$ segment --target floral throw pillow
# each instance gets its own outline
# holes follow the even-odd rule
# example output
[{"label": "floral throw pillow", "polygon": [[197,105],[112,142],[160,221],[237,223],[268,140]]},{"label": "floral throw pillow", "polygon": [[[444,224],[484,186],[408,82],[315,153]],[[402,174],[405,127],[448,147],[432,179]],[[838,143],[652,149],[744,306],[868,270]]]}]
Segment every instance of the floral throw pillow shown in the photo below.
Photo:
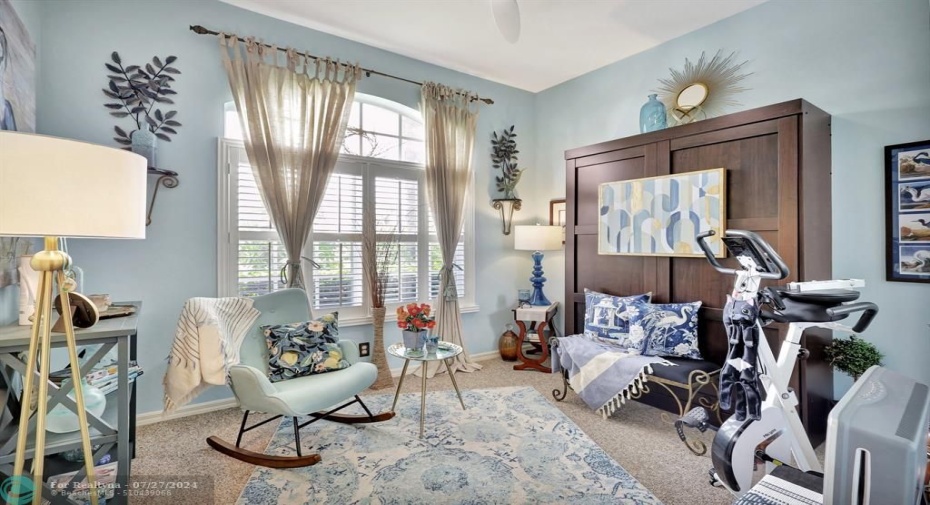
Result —
[{"label": "floral throw pillow", "polygon": [[698,314],[702,301],[688,303],[650,304],[637,304],[637,311],[630,323],[630,334],[646,340],[643,354],[653,356],[678,357],[697,359],[702,359],[698,344]]},{"label": "floral throw pillow", "polygon": [[345,360],[338,344],[338,313],[334,312],[306,322],[278,325],[262,326],[269,352],[269,381],[274,382],[282,381],[298,377],[334,371],[348,367],[349,363]]},{"label": "floral throw pillow", "polygon": [[614,340],[620,346],[641,351],[643,347],[643,341],[630,339],[630,322],[637,304],[648,304],[651,298],[651,293],[622,297],[615,296],[585,289],[585,315],[584,334]]}]

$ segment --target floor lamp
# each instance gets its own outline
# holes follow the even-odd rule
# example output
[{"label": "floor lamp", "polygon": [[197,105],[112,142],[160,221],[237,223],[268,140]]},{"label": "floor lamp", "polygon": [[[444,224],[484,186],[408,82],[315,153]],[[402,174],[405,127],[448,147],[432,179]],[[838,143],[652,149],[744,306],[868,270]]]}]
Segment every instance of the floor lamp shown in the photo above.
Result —
[{"label": "floor lamp", "polygon": [[[61,289],[65,282],[64,271],[70,267],[71,258],[58,248],[58,237],[89,238],[145,238],[146,160],[141,156],[122,150],[47,136],[0,131],[0,236],[44,237],[44,250],[34,255],[30,266],[39,273],[39,286],[24,379],[11,494],[19,498],[19,503],[25,503],[30,493],[34,505],[42,504],[42,494],[52,321],[53,284],[57,281],[62,302],[61,309],[79,422],[88,484],[92,503],[97,504],[96,480],[83,394],[68,292]],[[35,445],[31,480],[23,476],[34,387],[36,404]]]}]

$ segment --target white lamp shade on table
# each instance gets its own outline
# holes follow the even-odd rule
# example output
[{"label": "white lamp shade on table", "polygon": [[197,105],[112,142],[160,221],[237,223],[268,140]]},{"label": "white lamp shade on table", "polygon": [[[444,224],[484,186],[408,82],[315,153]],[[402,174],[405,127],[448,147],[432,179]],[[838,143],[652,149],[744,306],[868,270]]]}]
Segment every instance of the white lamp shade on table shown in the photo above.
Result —
[{"label": "white lamp shade on table", "polygon": [[147,166],[145,158],[128,151],[54,137],[2,131],[0,135],[0,235],[105,238],[145,238]]},{"label": "white lamp shade on table", "polygon": [[515,249],[520,250],[541,251],[562,249],[562,226],[517,225],[515,228]]}]

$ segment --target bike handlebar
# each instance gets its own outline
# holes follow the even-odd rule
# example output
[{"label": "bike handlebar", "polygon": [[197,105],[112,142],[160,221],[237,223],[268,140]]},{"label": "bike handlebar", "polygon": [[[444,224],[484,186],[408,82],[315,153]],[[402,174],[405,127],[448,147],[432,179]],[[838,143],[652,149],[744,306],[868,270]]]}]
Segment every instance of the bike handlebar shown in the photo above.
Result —
[{"label": "bike handlebar", "polygon": [[871,302],[856,302],[826,309],[827,314],[832,317],[843,316],[862,311],[863,313],[852,329],[856,333],[864,332],[868,327],[878,312],[878,306]]},{"label": "bike handlebar", "polygon": [[717,271],[729,275],[735,275],[738,270],[724,267],[716,258],[706,241],[706,238],[716,235],[715,230],[708,230],[708,231],[701,233],[696,236],[696,241],[703,251],[708,260]]},{"label": "bike handlebar", "polygon": [[[768,260],[773,264],[777,271],[775,272],[759,271],[758,274],[760,278],[779,280],[787,278],[790,272],[787,266],[776,252],[772,249],[770,245],[753,232],[742,230],[728,230],[724,233],[726,237],[733,237],[744,238],[754,247],[760,250],[767,258],[762,258]],[[709,230],[697,235],[696,239],[708,260],[717,271],[729,275],[736,275],[738,270],[724,267],[716,258],[706,241],[706,238],[716,235],[715,230]]]}]

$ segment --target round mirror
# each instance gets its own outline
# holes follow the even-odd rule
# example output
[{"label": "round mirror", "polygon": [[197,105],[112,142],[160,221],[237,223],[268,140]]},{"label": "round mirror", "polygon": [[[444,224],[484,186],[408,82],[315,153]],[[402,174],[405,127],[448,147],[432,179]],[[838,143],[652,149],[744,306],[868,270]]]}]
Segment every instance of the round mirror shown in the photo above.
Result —
[{"label": "round mirror", "polygon": [[678,95],[676,100],[677,108],[684,110],[689,110],[700,105],[706,100],[709,93],[708,87],[704,84],[700,83],[693,83],[683,89]]}]

